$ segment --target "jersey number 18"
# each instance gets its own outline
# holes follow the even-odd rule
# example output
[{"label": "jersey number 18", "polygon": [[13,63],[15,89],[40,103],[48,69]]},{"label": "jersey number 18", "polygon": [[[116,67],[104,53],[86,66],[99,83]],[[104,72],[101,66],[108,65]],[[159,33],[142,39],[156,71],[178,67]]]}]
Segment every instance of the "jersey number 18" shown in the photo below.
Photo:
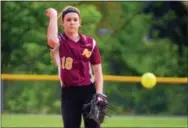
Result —
[{"label": "jersey number 18", "polygon": [[68,70],[72,69],[72,67],[73,59],[70,57],[63,57],[62,60],[62,67],[61,65],[62,69],[67,69]]}]

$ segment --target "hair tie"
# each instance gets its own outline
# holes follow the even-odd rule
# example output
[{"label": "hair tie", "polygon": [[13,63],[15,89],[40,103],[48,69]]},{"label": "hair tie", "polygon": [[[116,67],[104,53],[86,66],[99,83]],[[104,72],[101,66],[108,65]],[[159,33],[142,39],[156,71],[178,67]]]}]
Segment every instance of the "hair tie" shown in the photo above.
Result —
[{"label": "hair tie", "polygon": [[70,8],[66,10],[62,13],[62,20],[63,20],[66,14],[71,13],[78,13],[76,14],[80,15],[78,11],[76,9]]}]

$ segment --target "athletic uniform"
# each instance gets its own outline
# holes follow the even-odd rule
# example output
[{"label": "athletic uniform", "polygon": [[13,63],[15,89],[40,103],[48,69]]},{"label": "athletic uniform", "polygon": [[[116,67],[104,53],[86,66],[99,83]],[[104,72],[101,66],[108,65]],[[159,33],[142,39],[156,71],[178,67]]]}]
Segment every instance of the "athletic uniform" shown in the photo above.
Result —
[{"label": "athletic uniform", "polygon": [[[59,42],[59,46],[54,49],[54,53],[56,61],[56,63],[58,66],[59,77],[61,85],[62,92],[61,95],[62,111],[62,115],[64,124],[64,128],[80,128],[82,111],[83,104],[85,104],[89,102],[92,97],[92,95],[96,93],[96,90],[94,84],[94,78],[93,80],[91,65],[99,64],[101,63],[101,59],[98,46],[97,45],[95,40],[91,37],[81,34],[80,33],[80,38],[78,42],[75,42],[68,37],[67,37],[65,33],[63,33],[58,35],[60,41]],[[85,118],[83,114],[84,119],[84,123],[86,128],[98,128],[101,126],[94,121],[90,119]]]}]

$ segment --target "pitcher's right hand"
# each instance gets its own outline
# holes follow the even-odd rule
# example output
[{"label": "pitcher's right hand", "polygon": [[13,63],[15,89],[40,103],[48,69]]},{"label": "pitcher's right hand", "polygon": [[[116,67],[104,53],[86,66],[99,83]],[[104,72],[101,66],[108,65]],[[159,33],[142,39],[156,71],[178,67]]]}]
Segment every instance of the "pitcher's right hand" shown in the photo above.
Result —
[{"label": "pitcher's right hand", "polygon": [[45,13],[49,18],[56,17],[57,17],[57,11],[53,8],[50,8],[46,9]]}]

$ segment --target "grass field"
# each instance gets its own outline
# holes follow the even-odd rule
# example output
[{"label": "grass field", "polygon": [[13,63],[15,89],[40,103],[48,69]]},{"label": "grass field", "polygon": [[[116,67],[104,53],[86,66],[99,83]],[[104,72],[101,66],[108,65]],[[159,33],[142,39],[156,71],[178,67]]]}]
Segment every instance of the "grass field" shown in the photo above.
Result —
[{"label": "grass field", "polygon": [[[105,121],[102,126],[103,127],[138,127],[182,127],[187,128],[187,117],[160,117],[150,116],[152,117],[146,116],[112,116],[111,118],[107,117]],[[18,114],[20,115],[12,114],[2,114],[1,119],[2,123],[1,126],[4,127],[61,127],[63,126],[62,122],[61,117],[60,115],[34,115]]]}]

